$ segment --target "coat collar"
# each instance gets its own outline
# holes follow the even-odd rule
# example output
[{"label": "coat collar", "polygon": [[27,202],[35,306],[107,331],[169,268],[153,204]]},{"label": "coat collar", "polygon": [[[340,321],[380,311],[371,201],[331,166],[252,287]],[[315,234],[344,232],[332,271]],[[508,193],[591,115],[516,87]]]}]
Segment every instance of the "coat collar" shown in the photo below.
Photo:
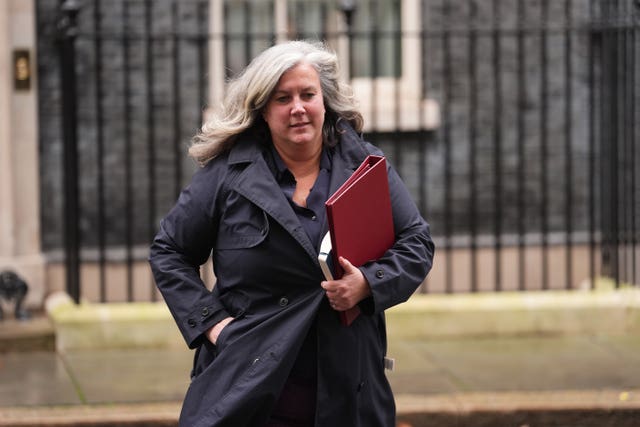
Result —
[{"label": "coat collar", "polygon": [[233,189],[264,211],[282,226],[303,248],[317,263],[317,252],[275,179],[264,158],[263,151],[267,144],[265,140],[255,133],[242,134],[228,155],[228,168],[240,168],[239,173],[233,184]]},{"label": "coat collar", "polygon": [[[237,142],[230,151],[227,160],[229,168],[240,168],[238,178],[234,180],[233,189],[263,210],[287,230],[312,258],[317,262],[317,252],[277,183],[264,158],[263,151],[268,143],[263,135],[253,131],[249,131],[240,135]],[[340,142],[336,145],[332,159],[332,165],[330,183],[330,195],[339,188],[367,156],[369,151],[359,135],[345,122],[341,121],[336,124],[341,135]],[[323,234],[328,230],[325,223]]]},{"label": "coat collar", "polygon": [[335,153],[333,157],[332,172],[330,187],[330,194],[334,193],[351,175],[360,165],[367,156],[372,151],[373,147],[364,142],[361,136],[345,121],[342,120],[335,124],[341,136],[340,141],[335,148]]}]

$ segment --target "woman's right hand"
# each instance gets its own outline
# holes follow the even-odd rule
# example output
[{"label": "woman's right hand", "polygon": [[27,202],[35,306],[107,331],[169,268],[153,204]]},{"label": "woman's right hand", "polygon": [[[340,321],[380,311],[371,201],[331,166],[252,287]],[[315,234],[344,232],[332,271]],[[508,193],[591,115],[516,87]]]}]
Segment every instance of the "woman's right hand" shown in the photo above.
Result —
[{"label": "woman's right hand", "polygon": [[206,335],[209,340],[212,344],[216,345],[218,337],[221,332],[227,324],[231,322],[235,318],[231,317],[227,317],[216,324],[212,327],[206,331]]}]

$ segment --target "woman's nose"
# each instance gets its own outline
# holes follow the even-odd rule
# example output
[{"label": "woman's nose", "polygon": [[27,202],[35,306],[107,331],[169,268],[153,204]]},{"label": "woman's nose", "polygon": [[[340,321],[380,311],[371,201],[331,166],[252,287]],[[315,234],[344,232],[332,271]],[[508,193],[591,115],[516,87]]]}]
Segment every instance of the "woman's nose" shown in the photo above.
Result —
[{"label": "woman's nose", "polygon": [[295,99],[293,103],[293,105],[291,113],[293,114],[297,114],[302,113],[305,111],[302,103],[300,99]]}]

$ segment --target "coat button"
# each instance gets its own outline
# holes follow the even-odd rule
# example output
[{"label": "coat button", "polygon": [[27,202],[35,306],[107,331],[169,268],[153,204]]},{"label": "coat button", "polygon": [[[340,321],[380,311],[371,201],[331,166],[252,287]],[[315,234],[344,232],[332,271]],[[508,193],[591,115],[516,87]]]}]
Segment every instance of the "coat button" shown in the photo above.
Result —
[{"label": "coat button", "polygon": [[289,302],[288,298],[284,297],[281,297],[279,301],[279,305],[283,307],[287,306]]},{"label": "coat button", "polygon": [[209,315],[209,311],[208,307],[204,307],[201,311],[202,318],[203,317],[207,317]]},{"label": "coat button", "polygon": [[192,328],[196,326],[196,323],[194,319],[188,319],[187,323],[191,328],[192,326]]},{"label": "coat button", "polygon": [[359,383],[357,387],[357,391],[359,392],[363,389],[365,385],[365,381],[363,381]]},{"label": "coat button", "polygon": [[375,276],[380,279],[382,279],[384,276],[384,271],[380,269],[376,271]]}]

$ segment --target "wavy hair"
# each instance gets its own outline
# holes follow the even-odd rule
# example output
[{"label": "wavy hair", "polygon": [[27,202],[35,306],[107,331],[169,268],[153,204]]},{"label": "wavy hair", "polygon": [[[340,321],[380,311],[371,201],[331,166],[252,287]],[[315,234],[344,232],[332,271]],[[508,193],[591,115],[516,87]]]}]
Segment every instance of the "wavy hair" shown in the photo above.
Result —
[{"label": "wavy hair", "polygon": [[225,97],[220,109],[214,112],[192,139],[189,153],[200,165],[204,165],[217,156],[231,149],[238,136],[247,130],[261,126],[267,127],[262,118],[262,112],[282,75],[300,63],[309,63],[318,73],[326,112],[323,130],[323,142],[328,145],[335,145],[340,137],[336,125],[341,120],[347,120],[357,132],[361,132],[363,127],[363,117],[357,108],[351,87],[340,80],[337,56],[322,43],[306,41],[291,41],[270,47],[252,60],[250,64],[237,76],[228,83]]}]

